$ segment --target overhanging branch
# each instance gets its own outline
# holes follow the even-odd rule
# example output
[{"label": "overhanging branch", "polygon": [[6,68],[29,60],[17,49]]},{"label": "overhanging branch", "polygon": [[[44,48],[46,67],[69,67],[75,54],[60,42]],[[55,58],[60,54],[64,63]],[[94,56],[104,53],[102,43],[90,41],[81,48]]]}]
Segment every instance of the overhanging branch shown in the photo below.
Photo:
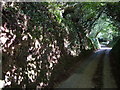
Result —
[{"label": "overhanging branch", "polygon": [[102,14],[105,8],[106,7],[102,7],[99,12],[97,16],[96,15],[96,19],[95,17],[94,19],[89,26],[89,28],[90,28],[88,33],[92,32],[91,31],[91,29],[96,20],[99,19],[99,18]]}]

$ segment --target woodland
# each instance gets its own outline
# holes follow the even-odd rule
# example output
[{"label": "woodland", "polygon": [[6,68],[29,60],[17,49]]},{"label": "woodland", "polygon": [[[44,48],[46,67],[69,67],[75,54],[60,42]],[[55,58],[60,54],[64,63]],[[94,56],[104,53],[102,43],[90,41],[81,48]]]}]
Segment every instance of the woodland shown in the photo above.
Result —
[{"label": "woodland", "polygon": [[116,77],[118,85],[120,85],[120,72],[119,74],[120,66],[120,9],[120,2],[63,2],[9,2],[1,4],[1,14],[2,24],[0,28],[0,44],[2,48],[2,79],[5,80],[5,88],[33,88],[33,90],[37,88],[53,88],[55,84],[59,82],[63,79],[68,75],[67,71],[73,66],[85,57],[86,57],[92,52],[101,48],[100,41],[106,41],[102,43],[109,47],[112,47],[109,57],[110,55],[112,62],[111,66],[113,67],[113,72]]}]

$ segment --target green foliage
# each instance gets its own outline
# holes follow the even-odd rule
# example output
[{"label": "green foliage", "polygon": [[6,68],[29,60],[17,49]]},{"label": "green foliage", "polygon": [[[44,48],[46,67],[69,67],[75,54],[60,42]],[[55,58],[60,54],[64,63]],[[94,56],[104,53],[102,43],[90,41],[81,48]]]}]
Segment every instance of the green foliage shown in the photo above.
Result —
[{"label": "green foliage", "polygon": [[[119,22],[119,20],[116,20],[109,9],[109,3],[103,3],[98,2],[94,3],[86,3],[66,2],[62,3],[58,2],[54,3],[42,2],[19,2],[21,3],[14,2],[10,2],[3,5],[2,16],[2,26],[1,28],[2,32],[0,36],[3,39],[1,44],[3,48],[3,75],[5,80],[6,86],[4,87],[13,87],[28,88],[30,87],[35,88],[39,86],[40,88],[48,86],[52,82],[49,82],[53,80],[57,77],[52,78],[54,73],[55,68],[59,63],[63,63],[62,69],[66,68],[66,63],[70,64],[73,59],[83,53],[87,50],[93,50],[99,48],[99,41],[95,38],[103,37],[111,40],[112,38],[117,36],[119,27],[113,22],[115,21]],[[70,61],[65,57],[73,57]],[[113,4],[114,6],[114,3],[110,3],[110,5]],[[109,17],[112,16],[113,20]],[[107,12],[105,15],[105,9]],[[117,19],[118,11],[114,11],[117,12]],[[112,10],[114,8],[110,8]]]}]

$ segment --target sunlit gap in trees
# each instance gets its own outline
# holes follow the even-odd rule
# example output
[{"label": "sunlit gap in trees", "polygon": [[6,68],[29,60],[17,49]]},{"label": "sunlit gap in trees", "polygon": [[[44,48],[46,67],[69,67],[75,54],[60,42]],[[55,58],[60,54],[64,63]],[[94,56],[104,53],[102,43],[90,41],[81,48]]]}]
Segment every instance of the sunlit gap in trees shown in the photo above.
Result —
[{"label": "sunlit gap in trees", "polygon": [[112,48],[114,45],[115,38],[119,35],[118,34],[117,28],[113,21],[111,21],[111,20],[105,13],[101,13],[103,14],[99,17],[99,19],[95,21],[95,23],[94,27],[93,27],[91,32],[89,36],[90,36],[90,37],[94,43],[97,49],[103,50],[106,49],[112,49]]}]

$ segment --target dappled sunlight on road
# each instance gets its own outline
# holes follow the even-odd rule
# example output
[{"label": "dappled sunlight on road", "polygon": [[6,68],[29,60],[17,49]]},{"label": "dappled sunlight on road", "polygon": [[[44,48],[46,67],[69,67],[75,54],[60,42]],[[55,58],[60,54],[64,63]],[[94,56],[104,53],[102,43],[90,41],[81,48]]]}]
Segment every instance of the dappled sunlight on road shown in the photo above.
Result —
[{"label": "dappled sunlight on road", "polygon": [[107,49],[107,50],[111,50],[113,48],[111,47],[101,47],[100,50]]},{"label": "dappled sunlight on road", "polygon": [[105,45],[100,44],[101,48],[100,46],[100,50],[106,50],[104,49],[111,50],[112,48],[113,47],[108,47]]},{"label": "dappled sunlight on road", "polygon": [[104,50],[108,50],[109,51],[113,48],[111,47],[103,46],[105,47],[102,47],[94,52],[96,53],[100,52],[99,53]]}]

